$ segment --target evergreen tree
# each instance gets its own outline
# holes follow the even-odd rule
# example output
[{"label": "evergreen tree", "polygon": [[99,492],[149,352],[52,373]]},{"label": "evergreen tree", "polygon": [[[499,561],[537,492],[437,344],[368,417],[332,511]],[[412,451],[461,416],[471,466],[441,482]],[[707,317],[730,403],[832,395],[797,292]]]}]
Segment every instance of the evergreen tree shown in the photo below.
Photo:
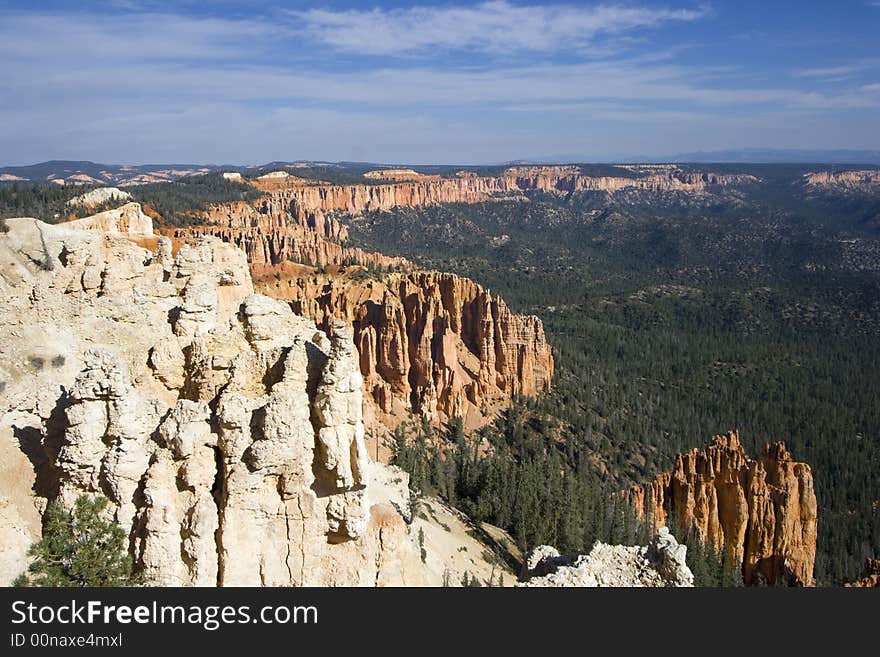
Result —
[{"label": "evergreen tree", "polygon": [[46,522],[42,538],[30,548],[29,554],[33,559],[27,571],[16,579],[15,586],[86,587],[128,586],[137,584],[132,572],[132,561],[127,552],[125,532],[116,524],[101,517],[109,501],[103,497],[80,496],[76,501],[72,510],[65,510],[56,499],[47,507]]}]

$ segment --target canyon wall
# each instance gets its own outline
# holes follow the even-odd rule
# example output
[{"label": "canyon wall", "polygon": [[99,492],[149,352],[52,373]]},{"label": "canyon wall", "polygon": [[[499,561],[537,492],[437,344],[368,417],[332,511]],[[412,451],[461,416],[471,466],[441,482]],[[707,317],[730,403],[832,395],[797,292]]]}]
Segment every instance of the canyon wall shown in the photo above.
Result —
[{"label": "canyon wall", "polygon": [[347,228],[337,220],[325,216],[321,211],[307,212],[298,211],[281,193],[267,196],[254,203],[236,202],[214,206],[208,211],[206,224],[191,227],[166,229],[168,235],[180,242],[202,235],[208,235],[232,244],[243,250],[255,271],[265,271],[289,261],[324,266],[332,264],[352,263],[373,267],[407,269],[412,266],[406,259],[363,250],[359,248],[346,246]]},{"label": "canyon wall", "polygon": [[366,212],[447,203],[479,203],[498,195],[536,191],[563,194],[572,192],[593,191],[612,193],[627,189],[700,193],[712,188],[743,184],[756,181],[752,176],[705,173],[688,173],[675,169],[660,169],[643,176],[623,177],[599,177],[582,175],[577,167],[566,166],[512,167],[495,177],[483,177],[464,171],[450,179],[403,171],[369,172],[371,179],[388,175],[394,182],[339,185],[307,180],[279,172],[249,180],[250,184],[267,194],[253,203],[237,202],[215,205],[206,213],[204,225],[173,230],[172,235],[180,240],[197,233],[216,236],[245,250],[251,263],[258,266],[278,265],[288,260],[324,266],[346,262],[376,267],[410,268],[406,260],[368,252],[344,245],[348,235],[345,225],[333,217],[334,213],[356,215]]},{"label": "canyon wall", "polygon": [[703,192],[713,187],[723,187],[757,182],[757,178],[743,174],[724,175],[707,172],[686,172],[676,169],[668,169],[630,177],[583,175],[576,166],[509,167],[499,176],[480,176],[464,171],[452,178],[425,176],[420,179],[373,184],[349,184],[343,185],[306,181],[294,177],[250,180],[254,186],[284,200],[294,214],[341,212],[353,215],[373,211],[386,211],[396,207],[408,207],[447,203],[477,203],[489,199],[492,195],[538,191],[561,193],[584,191],[616,192],[625,189],[635,189],[658,192],[664,191]]},{"label": "canyon wall", "polygon": [[810,467],[806,463],[794,462],[782,443],[766,445],[756,461],[747,457],[736,432],[716,437],[707,448],[678,455],[673,470],[659,475],[651,482],[629,492],[635,511],[653,528],[668,525],[682,536],[692,526],[703,539],[726,551],[731,563],[741,564],[745,584],[758,582],[812,585],[817,535],[817,504]]},{"label": "canyon wall", "polygon": [[369,279],[340,276],[258,277],[257,289],[270,296],[290,300],[295,311],[313,319],[320,328],[328,328],[338,319],[353,327],[367,397],[384,423],[394,427],[410,410],[432,419],[445,420],[456,415],[463,418],[468,427],[479,425],[515,395],[533,396],[549,388],[553,372],[553,358],[539,318],[513,314],[503,301],[467,278],[438,272],[395,273]]}]

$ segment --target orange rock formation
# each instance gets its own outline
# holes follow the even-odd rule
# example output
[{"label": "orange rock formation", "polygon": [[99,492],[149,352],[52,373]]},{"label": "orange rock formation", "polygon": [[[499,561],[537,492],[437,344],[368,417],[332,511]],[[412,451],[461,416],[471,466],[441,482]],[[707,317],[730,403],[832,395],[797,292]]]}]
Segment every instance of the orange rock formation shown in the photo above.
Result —
[{"label": "orange rock formation", "polygon": [[399,206],[420,206],[441,203],[473,203],[486,201],[491,195],[539,190],[554,193],[567,193],[577,191],[599,191],[614,192],[630,188],[656,192],[665,191],[702,192],[713,186],[739,185],[758,181],[753,176],[738,174],[727,175],[704,172],[685,172],[674,168],[641,176],[623,177],[583,175],[576,166],[509,167],[499,176],[479,176],[461,172],[454,178],[424,176],[417,178],[398,177],[397,181],[379,184],[339,184],[307,182],[295,177],[253,179],[249,182],[258,189],[281,196],[294,215],[307,215],[311,213],[343,212],[350,214],[386,210]]},{"label": "orange rock formation", "polygon": [[868,192],[880,188],[880,170],[850,170],[852,171],[828,172],[816,172],[807,174],[803,177],[807,186],[834,189],[842,191],[859,191]]},{"label": "orange rock formation", "polygon": [[817,505],[810,466],[793,460],[782,442],[765,446],[758,460],[751,459],[745,454],[736,431],[716,437],[707,448],[678,455],[672,472],[660,474],[651,482],[629,492],[636,511],[654,528],[667,525],[683,535],[689,526],[694,527],[704,539],[725,550],[733,563],[742,563],[744,583],[753,584],[762,578],[769,583],[812,585],[817,535]]},{"label": "orange rock formation", "polygon": [[319,327],[330,327],[336,318],[353,325],[365,387],[365,396],[374,404],[374,412],[387,425],[394,426],[411,411],[439,421],[460,415],[468,426],[477,426],[515,395],[534,395],[548,388],[553,374],[553,358],[539,318],[513,314],[503,300],[468,279],[435,271],[383,275],[382,280],[319,276],[260,276],[255,283],[262,293],[291,301],[295,311],[314,319]]},{"label": "orange rock formation", "polygon": [[301,212],[291,205],[285,192],[267,195],[255,203],[235,202],[212,207],[207,214],[208,224],[167,230],[172,239],[183,240],[199,235],[211,235],[233,244],[244,250],[255,274],[266,271],[270,267],[291,261],[324,266],[330,264],[355,263],[367,266],[401,269],[407,269],[412,266],[407,260],[343,245],[348,231],[343,224],[320,213]]}]

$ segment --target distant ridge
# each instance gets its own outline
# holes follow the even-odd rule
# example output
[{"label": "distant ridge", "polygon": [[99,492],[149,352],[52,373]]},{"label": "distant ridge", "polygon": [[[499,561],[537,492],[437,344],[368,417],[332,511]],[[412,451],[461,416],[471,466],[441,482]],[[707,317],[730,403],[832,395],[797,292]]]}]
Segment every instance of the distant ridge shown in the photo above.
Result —
[{"label": "distant ridge", "polygon": [[202,164],[154,164],[128,165],[96,163],[91,161],[55,160],[24,166],[0,166],[0,183],[64,181],[68,184],[80,184],[125,186],[161,182],[172,182],[185,177],[223,171],[235,171],[250,175],[268,171],[310,169],[317,175],[323,172],[337,170],[341,176],[347,173],[358,175],[372,168],[397,167],[414,167],[422,173],[430,174],[447,173],[460,167],[480,171],[498,169],[511,166],[575,163],[597,166],[640,163],[647,164],[667,163],[684,164],[790,164],[813,165],[817,167],[845,167],[874,168],[880,166],[880,151],[864,150],[814,150],[732,149],[716,151],[702,151],[659,157],[638,156],[622,158],[598,157],[571,157],[524,158],[493,165],[419,165],[408,163],[333,162],[304,160],[276,161],[260,165]]}]

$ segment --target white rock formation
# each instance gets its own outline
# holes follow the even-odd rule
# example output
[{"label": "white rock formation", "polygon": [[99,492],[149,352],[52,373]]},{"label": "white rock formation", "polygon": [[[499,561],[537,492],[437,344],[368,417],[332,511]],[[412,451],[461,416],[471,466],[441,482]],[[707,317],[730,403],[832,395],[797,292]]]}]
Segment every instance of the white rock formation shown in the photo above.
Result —
[{"label": "white rock formation", "polygon": [[152,219],[144,214],[139,203],[130,202],[120,207],[102,212],[83,218],[71,221],[64,224],[67,228],[83,230],[95,230],[113,234],[125,234],[135,236],[153,236]]},{"label": "white rock formation", "polygon": [[131,194],[115,187],[100,187],[70,199],[66,204],[70,207],[96,207],[112,200],[127,201],[131,199]]},{"label": "white rock formation", "polygon": [[663,526],[647,547],[615,545],[596,542],[589,554],[571,558],[561,557],[553,547],[539,546],[528,556],[521,586],[532,587],[693,587],[693,575],[686,563],[686,546],[678,543],[668,529]]},{"label": "white rock formation", "polygon": [[209,237],[172,255],[168,238],[160,238],[154,253],[119,235],[65,224],[52,226],[32,219],[10,219],[0,247],[0,583],[8,583],[25,568],[27,545],[39,538],[40,515],[51,498],[69,505],[81,494],[102,494],[111,500],[107,513],[129,533],[133,559],[150,582],[165,585],[358,585],[426,583],[416,542],[398,509],[407,509],[405,474],[370,476],[381,464],[370,464],[363,442],[361,379],[350,332],[340,325],[328,337],[281,302],[254,294],[244,252]]}]

